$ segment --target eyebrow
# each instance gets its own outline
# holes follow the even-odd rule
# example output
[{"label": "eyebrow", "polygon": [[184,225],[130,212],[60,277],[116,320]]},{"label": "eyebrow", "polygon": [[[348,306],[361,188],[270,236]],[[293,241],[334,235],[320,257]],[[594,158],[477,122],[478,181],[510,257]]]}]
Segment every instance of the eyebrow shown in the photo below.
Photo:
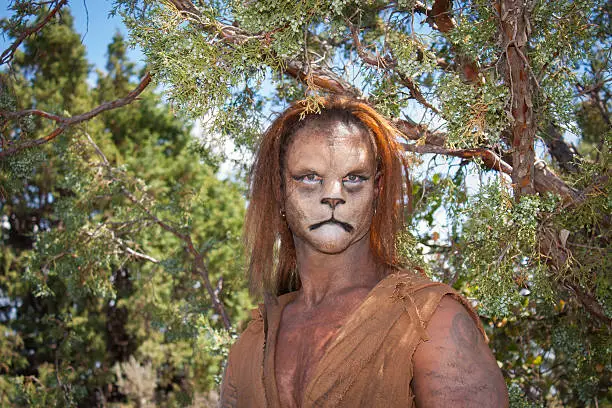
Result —
[{"label": "eyebrow", "polygon": [[[297,158],[290,163],[288,161],[285,165],[285,170],[292,175],[320,174],[320,170],[317,170],[317,168],[321,169],[327,167],[327,163],[320,162],[321,158],[315,158],[310,155],[309,160],[303,157]],[[347,165],[345,172],[346,175],[355,173],[366,174],[375,173],[377,168],[376,162],[370,171],[370,161],[363,161],[359,160],[359,162],[343,163]],[[348,165],[352,165],[352,167],[348,167]],[[341,164],[339,167],[343,167]]]},{"label": "eyebrow", "polygon": [[[287,169],[287,174],[291,176],[299,176],[311,174],[320,174],[320,172],[312,168],[308,167],[299,167],[292,170]],[[376,172],[375,168],[373,172],[365,167],[360,166],[349,169],[351,170],[345,172],[345,175],[351,175],[351,174],[367,176],[369,177]]]},{"label": "eyebrow", "polygon": [[[360,173],[367,173],[369,174],[371,172],[369,168],[368,167],[360,166],[355,166],[357,167],[353,167],[349,172],[348,170],[347,174]],[[375,172],[375,169],[374,170]]]},{"label": "eyebrow", "polygon": [[300,166],[292,170],[288,169],[287,167],[287,172],[293,175],[302,175],[311,174],[315,173],[318,174],[318,171],[310,167]]}]

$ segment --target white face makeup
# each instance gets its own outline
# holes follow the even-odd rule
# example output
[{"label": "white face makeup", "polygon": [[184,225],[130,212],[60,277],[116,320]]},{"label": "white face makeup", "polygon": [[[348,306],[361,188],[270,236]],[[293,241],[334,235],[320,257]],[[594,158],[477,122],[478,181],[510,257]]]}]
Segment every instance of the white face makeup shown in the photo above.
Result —
[{"label": "white face makeup", "polygon": [[284,162],[285,202],[286,220],[293,234],[296,247],[305,244],[318,251],[329,254],[340,253],[369,233],[374,209],[376,169],[375,153],[367,133],[355,125],[349,125],[336,121],[314,122],[295,132],[287,149]]}]

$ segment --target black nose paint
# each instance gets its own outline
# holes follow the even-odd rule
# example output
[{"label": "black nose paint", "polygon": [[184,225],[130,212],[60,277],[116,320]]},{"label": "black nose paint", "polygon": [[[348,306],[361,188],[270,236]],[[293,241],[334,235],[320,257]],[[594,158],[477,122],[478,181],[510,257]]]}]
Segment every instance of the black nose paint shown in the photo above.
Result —
[{"label": "black nose paint", "polygon": [[353,231],[354,227],[351,225],[347,223],[336,220],[333,216],[329,219],[319,223],[311,225],[309,228],[310,231],[314,230],[326,224],[335,224],[341,226],[346,232],[350,233]]}]

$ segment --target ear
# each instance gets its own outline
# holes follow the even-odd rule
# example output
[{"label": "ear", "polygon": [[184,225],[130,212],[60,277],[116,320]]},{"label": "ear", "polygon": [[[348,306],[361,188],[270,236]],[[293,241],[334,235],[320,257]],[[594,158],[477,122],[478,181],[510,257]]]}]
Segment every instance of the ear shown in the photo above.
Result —
[{"label": "ear", "polygon": [[376,174],[374,180],[374,186],[375,196],[377,199],[382,189],[381,179],[382,175],[382,171],[378,170]]},{"label": "ear", "polygon": [[372,204],[374,212],[375,214],[377,207],[379,198],[381,189],[382,189],[381,180],[382,172],[378,171],[377,172],[374,178],[374,199]]}]

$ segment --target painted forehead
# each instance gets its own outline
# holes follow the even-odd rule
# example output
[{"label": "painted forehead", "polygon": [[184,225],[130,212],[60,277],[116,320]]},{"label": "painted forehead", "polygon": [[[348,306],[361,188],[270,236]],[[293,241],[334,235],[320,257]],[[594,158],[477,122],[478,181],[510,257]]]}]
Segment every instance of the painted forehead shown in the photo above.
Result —
[{"label": "painted forehead", "polygon": [[357,119],[352,117],[347,120],[347,117],[324,117],[309,118],[306,122],[290,135],[285,145],[287,151],[294,146],[295,142],[301,139],[308,138],[315,138],[319,141],[325,138],[326,144],[330,147],[349,144],[355,147],[362,145],[365,141],[368,147],[368,151],[372,153],[373,158],[377,158],[377,151],[376,144],[370,130]]}]

